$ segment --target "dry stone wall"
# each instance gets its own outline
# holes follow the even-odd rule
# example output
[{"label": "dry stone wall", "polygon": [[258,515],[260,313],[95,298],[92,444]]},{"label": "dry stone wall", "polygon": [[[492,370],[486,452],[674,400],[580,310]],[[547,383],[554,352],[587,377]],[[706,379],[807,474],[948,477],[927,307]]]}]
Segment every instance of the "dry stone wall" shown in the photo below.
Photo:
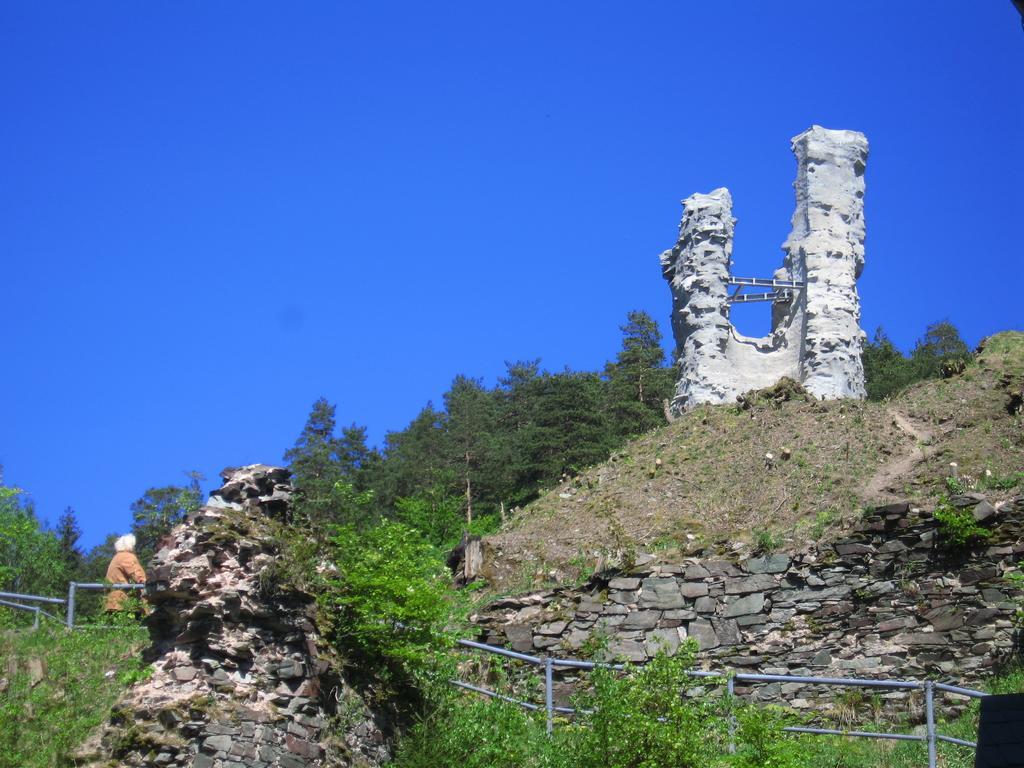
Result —
[{"label": "dry stone wall", "polygon": [[[1024,551],[1024,496],[995,507],[977,493],[951,499],[992,532],[990,540],[970,551],[953,554],[941,546],[939,529],[931,513],[900,502],[875,509],[849,537],[798,555],[770,554],[738,560],[715,558],[665,562],[646,554],[630,572],[598,575],[582,588],[558,589],[496,601],[474,617],[482,640],[522,652],[578,657],[597,636],[604,636],[609,653],[639,663],[649,659],[661,649],[673,653],[686,638],[696,638],[701,648],[699,660],[703,668],[777,674],[887,678],[942,678],[972,684],[1017,652],[1016,600],[1019,595],[1002,576],[1017,565]],[[808,686],[776,683],[758,686],[750,692],[762,700],[783,700],[797,708],[810,708],[835,695]],[[892,692],[884,698],[903,699],[905,692]]]},{"label": "dry stone wall", "polygon": [[385,717],[371,710],[343,678],[337,660],[323,643],[316,622],[313,597],[278,581],[274,567],[281,555],[279,540],[273,534],[274,525],[290,515],[289,471],[261,464],[223,472],[224,484],[185,524],[177,527],[151,567],[146,595],[154,607],[148,620],[152,641],[152,676],[128,690],[116,706],[110,722],[78,753],[79,763],[97,766],[188,766],[192,768],[301,768],[316,766],[376,766],[388,760],[390,727]]}]

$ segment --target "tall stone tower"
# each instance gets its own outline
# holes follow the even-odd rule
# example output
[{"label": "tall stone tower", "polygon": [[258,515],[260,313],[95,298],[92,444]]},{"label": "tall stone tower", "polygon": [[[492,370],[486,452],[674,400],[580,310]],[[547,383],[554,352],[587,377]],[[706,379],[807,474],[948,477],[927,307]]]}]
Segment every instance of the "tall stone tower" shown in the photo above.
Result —
[{"label": "tall stone tower", "polygon": [[[828,399],[866,396],[861,358],[864,336],[859,326],[860,310],[856,282],[864,266],[864,174],[869,146],[864,135],[856,131],[830,130],[814,126],[791,140],[797,160],[796,203],[791,233],[784,244],[783,266],[770,278],[738,277],[732,274],[732,244],[735,222],[730,193],[724,188],[686,198],[677,245],[661,255],[662,270],[671,287],[673,303],[672,324],[676,343],[679,377],[672,407],[678,413],[701,403],[730,402],[745,391],[770,386],[786,375],[802,383],[811,394]],[[731,304],[752,301],[772,301],[772,327],[769,336],[756,338],[740,335],[728,320]],[[760,294],[742,293],[747,288],[768,289]]]}]

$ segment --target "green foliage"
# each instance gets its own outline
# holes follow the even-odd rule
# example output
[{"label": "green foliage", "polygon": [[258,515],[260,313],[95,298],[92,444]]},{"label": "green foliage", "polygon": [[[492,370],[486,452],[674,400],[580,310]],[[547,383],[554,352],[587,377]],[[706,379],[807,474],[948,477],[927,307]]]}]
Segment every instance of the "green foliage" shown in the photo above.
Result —
[{"label": "green foliage", "polygon": [[660,654],[649,663],[626,674],[600,667],[591,674],[592,691],[579,697],[577,709],[592,713],[580,716],[577,726],[561,730],[562,750],[566,757],[574,756],[573,765],[582,768],[641,768],[645,766],[672,766],[676,768],[703,768],[725,752],[725,721],[711,704],[684,700],[680,693],[693,683],[686,673],[691,665],[697,649],[696,643],[691,640],[681,647],[674,658]]},{"label": "green foliage", "polygon": [[949,503],[948,499],[942,498],[938,504],[934,513],[935,520],[938,524],[939,543],[942,547],[953,550],[963,549],[981,541],[988,539],[992,534],[989,530],[978,525],[973,516],[972,511],[968,508],[958,508]]},{"label": "green foliage", "polygon": [[555,755],[556,745],[546,736],[544,723],[534,714],[529,714],[517,707],[498,701],[454,697],[448,699],[428,717],[415,725],[401,742],[394,765],[398,768],[521,768],[555,768],[566,764]]},{"label": "green foliage", "polygon": [[[64,594],[70,574],[60,539],[54,532],[45,530],[33,513],[20,489],[0,486],[0,590],[36,594]],[[12,609],[0,608],[0,625],[22,625],[31,620],[27,612],[14,613]]]},{"label": "green foliage", "polygon": [[283,454],[293,474],[292,482],[299,493],[297,504],[300,514],[314,524],[366,525],[369,520],[369,507],[361,504],[351,505],[337,495],[338,483],[360,491],[367,490],[364,480],[377,458],[374,452],[366,447],[366,428],[354,425],[344,428],[340,436],[336,435],[335,407],[322,397],[313,404],[309,417],[293,448]]},{"label": "green foliage", "polygon": [[784,733],[782,729],[797,722],[797,718],[791,713],[779,707],[750,705],[738,708],[735,714],[737,722],[737,749],[729,764],[734,768],[805,768],[805,756],[794,738]]},{"label": "green foliage", "polygon": [[405,682],[418,680],[428,673],[436,661],[436,654],[447,646],[443,630],[449,610],[445,599],[449,575],[438,553],[415,529],[394,521],[386,521],[362,533],[352,526],[339,527],[330,542],[336,574],[328,578],[320,602],[331,623],[331,635],[339,650],[352,661],[366,665],[384,678]]},{"label": "green foliage", "polygon": [[632,310],[627,316],[627,323],[619,328],[623,334],[622,347],[614,362],[608,363],[605,368],[606,392],[606,406],[612,434],[619,439],[642,433],[664,424],[663,401],[672,396],[675,374],[674,369],[666,366],[661,334],[655,321],[646,313]]},{"label": "green foliage", "polygon": [[956,371],[969,362],[970,353],[955,327],[946,320],[928,325],[924,334],[917,342],[909,357],[902,354],[887,336],[880,326],[876,331],[873,340],[865,344],[862,354],[868,399],[881,400],[898,392],[914,382],[942,376],[951,371]]},{"label": "green foliage", "polygon": [[641,312],[630,312],[623,329],[622,349],[601,374],[572,371],[549,372],[542,370],[539,361],[507,363],[507,374],[488,390],[479,380],[457,375],[445,396],[442,410],[428,404],[406,429],[388,434],[382,460],[369,474],[368,482],[377,492],[378,510],[419,527],[433,542],[454,542],[460,538],[450,511],[455,499],[461,499],[461,515],[466,528],[479,530],[476,521],[485,517],[484,530],[496,527],[502,511],[532,501],[541,489],[604,459],[629,437],[665,423],[661,401],[670,395],[674,376],[671,368],[665,367],[660,334],[652,318]]},{"label": "green foliage", "polygon": [[[83,628],[70,633],[62,627],[46,624],[37,632],[22,632],[0,635],[0,658],[7,660],[8,686],[0,692],[0,768],[45,768],[70,764],[68,756],[109,714],[110,708],[123,687],[147,676],[150,668],[141,661],[139,653],[147,635],[135,621],[115,629]],[[44,671],[41,679],[33,679],[31,666]]]},{"label": "green foliage", "polygon": [[760,529],[754,533],[754,541],[755,549],[758,553],[767,554],[775,551],[781,547],[783,543],[782,536],[768,529]]},{"label": "green foliage", "polygon": [[147,562],[159,547],[160,540],[176,525],[182,522],[188,514],[198,509],[201,503],[201,495],[199,483],[203,478],[198,472],[185,473],[191,478],[188,486],[177,486],[173,485],[149,489],[130,506],[133,518],[132,532],[136,537],[136,552],[143,563]]}]

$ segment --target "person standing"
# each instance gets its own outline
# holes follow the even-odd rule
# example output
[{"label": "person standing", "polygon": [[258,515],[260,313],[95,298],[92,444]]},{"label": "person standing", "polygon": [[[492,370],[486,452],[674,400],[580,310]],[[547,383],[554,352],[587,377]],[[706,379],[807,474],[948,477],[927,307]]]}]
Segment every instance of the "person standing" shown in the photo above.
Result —
[{"label": "person standing", "polygon": [[[136,537],[130,533],[118,538],[114,544],[115,554],[108,567],[106,574],[106,580],[110,583],[145,583],[147,576],[135,553]],[[126,592],[122,590],[111,590],[107,596],[105,609],[108,613],[123,610],[128,599]]]}]

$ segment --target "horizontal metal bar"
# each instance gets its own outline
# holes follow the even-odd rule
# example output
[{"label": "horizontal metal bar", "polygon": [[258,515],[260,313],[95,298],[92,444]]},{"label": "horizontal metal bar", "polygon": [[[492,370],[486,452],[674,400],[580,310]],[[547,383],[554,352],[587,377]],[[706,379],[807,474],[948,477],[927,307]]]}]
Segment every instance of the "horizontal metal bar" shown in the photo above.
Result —
[{"label": "horizontal metal bar", "polygon": [[485,651],[534,664],[540,665],[545,662],[538,657],[507,650],[502,648],[472,641],[459,639],[457,644],[467,647]]},{"label": "horizontal metal bar", "polygon": [[456,680],[449,680],[449,683],[455,686],[514,704],[533,711],[540,710],[539,706],[528,702],[522,701],[476,686]]},{"label": "horizontal metal bar", "polygon": [[701,678],[719,678],[722,684],[726,684],[728,677],[726,674],[708,671],[696,670],[689,670],[685,672],[685,674],[692,677]]},{"label": "horizontal metal bar", "polygon": [[970,741],[944,735],[940,734],[936,734],[937,740],[972,748],[977,748],[977,743]]},{"label": "horizontal metal bar", "polygon": [[617,664],[594,662],[590,662],[572,659],[553,659],[552,662],[554,667],[565,667],[585,669],[604,668],[608,668],[616,670],[622,670],[627,667],[621,664]]},{"label": "horizontal metal bar", "polygon": [[735,277],[731,276],[727,279],[727,283],[731,285],[773,287],[796,288],[802,288],[806,287],[806,283],[802,281],[798,281],[772,278],[755,278]]},{"label": "horizontal metal bar", "polygon": [[119,583],[115,584],[95,583],[75,583],[77,589],[94,590],[114,590],[137,589],[145,589],[146,584],[130,583]]},{"label": "horizontal metal bar", "polygon": [[832,735],[853,737],[887,739],[891,740],[912,741],[926,741],[926,737],[908,734],[882,733],[874,732],[850,731],[793,726],[782,728],[783,731],[794,733],[802,733],[824,735]]},{"label": "horizontal metal bar", "polygon": [[727,303],[749,303],[775,301],[788,299],[791,294],[787,291],[774,291],[774,292],[751,294],[738,294],[727,296]]},{"label": "horizontal metal bar", "polygon": [[0,605],[37,613],[42,610],[37,606],[29,606],[18,603],[0,599]]},{"label": "horizontal metal bar", "polygon": [[736,680],[754,682],[781,682],[861,687],[891,688],[898,689],[920,689],[924,687],[923,683],[903,681],[859,679],[853,678],[822,678],[782,675],[753,674],[742,673],[734,675]]},{"label": "horizontal metal bar", "polygon": [[935,683],[934,688],[938,690],[974,698],[983,698],[990,695],[984,692],[941,683]]},{"label": "horizontal metal bar", "polygon": [[67,604],[65,599],[33,595],[5,592],[0,592],[0,598],[8,598],[18,600],[56,604]]}]

